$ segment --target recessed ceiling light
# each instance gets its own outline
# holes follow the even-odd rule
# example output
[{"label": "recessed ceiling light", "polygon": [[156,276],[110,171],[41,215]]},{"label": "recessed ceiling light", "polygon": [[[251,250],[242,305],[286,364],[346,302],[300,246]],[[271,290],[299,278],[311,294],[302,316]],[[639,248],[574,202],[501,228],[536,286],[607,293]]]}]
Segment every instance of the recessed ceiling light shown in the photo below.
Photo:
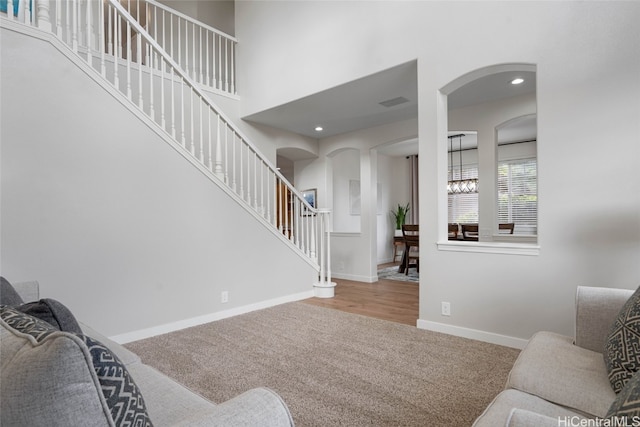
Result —
[{"label": "recessed ceiling light", "polygon": [[524,79],[519,77],[514,79],[511,82],[511,84],[516,85],[520,84],[524,82]]},{"label": "recessed ceiling light", "polygon": [[316,132],[320,132],[323,131],[323,127],[321,126],[316,126],[315,129]]}]

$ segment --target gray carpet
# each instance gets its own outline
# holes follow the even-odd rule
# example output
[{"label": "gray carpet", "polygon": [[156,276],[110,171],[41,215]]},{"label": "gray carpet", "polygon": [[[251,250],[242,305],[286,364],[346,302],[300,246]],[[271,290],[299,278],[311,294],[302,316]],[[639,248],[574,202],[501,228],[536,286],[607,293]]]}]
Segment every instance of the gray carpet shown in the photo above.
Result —
[{"label": "gray carpet", "polygon": [[504,386],[508,373],[518,354],[517,350],[423,330],[409,326],[297,302],[290,303],[131,343],[126,347],[139,354],[144,361],[215,402],[225,401],[253,387],[266,386],[279,393],[289,407],[297,426],[469,426]]}]

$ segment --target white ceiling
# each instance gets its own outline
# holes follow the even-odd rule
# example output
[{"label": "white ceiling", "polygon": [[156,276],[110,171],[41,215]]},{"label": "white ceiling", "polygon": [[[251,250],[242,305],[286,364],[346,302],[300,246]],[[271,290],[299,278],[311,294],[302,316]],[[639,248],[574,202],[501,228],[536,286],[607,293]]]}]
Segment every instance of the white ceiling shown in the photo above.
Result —
[{"label": "white ceiling", "polygon": [[[318,139],[389,123],[418,117],[417,90],[417,61],[412,61],[276,107],[244,117],[245,120],[262,124]],[[448,109],[455,109],[533,92],[536,90],[535,72],[502,72],[474,80],[448,95]],[[513,140],[535,139],[535,119],[512,124],[509,130],[502,133],[503,137]],[[417,153],[417,139],[380,148],[379,153],[395,156],[404,156]],[[405,98],[406,102],[386,108],[379,103],[397,98]],[[290,157],[285,149],[279,150],[278,155],[298,161],[300,153],[292,153]],[[516,77],[522,77],[526,81],[518,86],[509,83]],[[320,132],[315,131],[315,126],[322,126],[324,130]],[[464,144],[473,143],[467,139]]]}]

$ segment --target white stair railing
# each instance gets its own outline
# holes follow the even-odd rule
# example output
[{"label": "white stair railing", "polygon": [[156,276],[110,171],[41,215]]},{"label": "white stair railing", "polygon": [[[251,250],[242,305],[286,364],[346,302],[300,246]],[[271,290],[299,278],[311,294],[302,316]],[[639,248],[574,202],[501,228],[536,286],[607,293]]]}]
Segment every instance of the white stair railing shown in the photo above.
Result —
[{"label": "white stair railing", "polygon": [[36,17],[23,22],[52,32],[134,106],[158,126],[158,131],[166,137],[180,153],[281,238],[318,270],[318,281],[315,285],[316,295],[326,297],[333,296],[330,262],[329,211],[316,209],[308,204],[300,192],[296,190],[204,93],[199,86],[146,31],[117,0],[104,0],[103,6],[94,0],[36,0]]},{"label": "white stair railing", "polygon": [[193,80],[202,85],[224,93],[236,95],[235,62],[235,56],[237,40],[233,37],[153,0],[119,0],[124,7],[171,57]]}]

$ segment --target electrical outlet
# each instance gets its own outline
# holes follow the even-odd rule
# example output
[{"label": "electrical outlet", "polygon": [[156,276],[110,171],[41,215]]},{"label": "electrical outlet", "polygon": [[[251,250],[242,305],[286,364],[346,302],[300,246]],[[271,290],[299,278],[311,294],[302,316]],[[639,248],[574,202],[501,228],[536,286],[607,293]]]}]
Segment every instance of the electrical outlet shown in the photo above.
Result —
[{"label": "electrical outlet", "polygon": [[442,302],[441,305],[441,314],[444,316],[450,316],[451,313],[450,308],[450,303],[448,302]]},{"label": "electrical outlet", "polygon": [[221,296],[221,303],[226,303],[230,300],[229,299],[228,291],[222,291]]}]

